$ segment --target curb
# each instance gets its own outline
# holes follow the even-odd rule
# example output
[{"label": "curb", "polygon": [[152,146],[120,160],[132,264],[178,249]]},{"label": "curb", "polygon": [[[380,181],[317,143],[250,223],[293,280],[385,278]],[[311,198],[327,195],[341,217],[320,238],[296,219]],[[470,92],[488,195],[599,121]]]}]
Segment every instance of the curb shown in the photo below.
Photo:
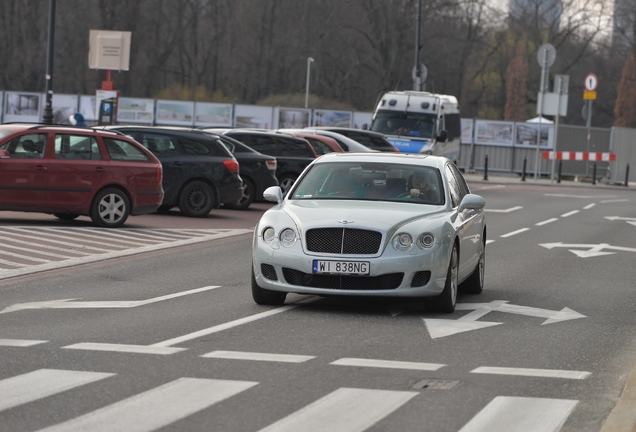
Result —
[{"label": "curb", "polygon": [[618,402],[606,420],[600,432],[636,432],[636,366],[630,374],[622,394]]}]

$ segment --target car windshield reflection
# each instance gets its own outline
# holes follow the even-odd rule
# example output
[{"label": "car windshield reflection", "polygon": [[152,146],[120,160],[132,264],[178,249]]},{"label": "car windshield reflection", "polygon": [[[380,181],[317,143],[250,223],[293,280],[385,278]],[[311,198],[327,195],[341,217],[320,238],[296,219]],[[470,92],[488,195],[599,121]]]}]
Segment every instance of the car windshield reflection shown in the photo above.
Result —
[{"label": "car windshield reflection", "polygon": [[365,200],[395,202],[406,202],[441,206],[445,204],[441,176],[436,168],[398,164],[360,163],[340,162],[318,164],[314,165],[298,183],[293,190],[290,199],[297,200],[331,199],[338,200]]}]

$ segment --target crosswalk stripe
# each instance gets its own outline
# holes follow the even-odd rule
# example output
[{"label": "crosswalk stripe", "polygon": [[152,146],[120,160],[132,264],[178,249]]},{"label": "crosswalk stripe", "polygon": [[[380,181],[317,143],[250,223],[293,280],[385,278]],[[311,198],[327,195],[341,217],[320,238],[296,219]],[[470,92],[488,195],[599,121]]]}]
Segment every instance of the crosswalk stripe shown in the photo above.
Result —
[{"label": "crosswalk stripe", "polygon": [[517,397],[509,397],[497,396],[489,404],[466,424],[459,432],[558,432],[577,404],[578,400],[575,400]]},{"label": "crosswalk stripe", "polygon": [[115,375],[111,373],[105,373],[48,369],[41,369],[35,371],[0,381],[0,411],[27,403],[83,385]]},{"label": "crosswalk stripe", "polygon": [[560,370],[542,369],[520,368],[494,367],[482,366],[471,371],[471,373],[486,374],[511,375],[518,376],[541,377],[552,378],[575,379],[587,379],[592,373],[584,371]]},{"label": "crosswalk stripe", "polygon": [[261,430],[260,432],[355,432],[364,431],[400,407],[419,393],[414,392],[345,388],[341,388]]},{"label": "crosswalk stripe", "polygon": [[279,354],[250,352],[226,351],[218,350],[203,355],[200,357],[207,358],[217,358],[224,359],[245,360],[279,362],[294,363],[301,363],[315,358],[315,356]]},{"label": "crosswalk stripe", "polygon": [[[22,238],[26,238],[41,241],[46,241],[52,243],[58,244],[71,247],[80,247],[78,244],[61,241],[59,240],[47,239],[40,236],[36,236],[27,234],[20,233],[24,231],[31,232],[27,230],[20,228],[12,228],[5,228],[3,234],[9,234],[18,237]],[[108,249],[99,248],[80,245],[83,251],[88,251],[89,249],[94,252],[100,253],[107,252]],[[68,236],[64,236],[63,238],[68,239]],[[12,231],[19,231],[16,233]],[[11,232],[8,231],[11,230]]]},{"label": "crosswalk stripe", "polygon": [[367,367],[382,368],[401,369],[418,370],[435,371],[447,365],[443,364],[399,361],[380,360],[356,358],[343,358],[330,363],[333,365]]},{"label": "crosswalk stripe", "polygon": [[[76,240],[83,242],[93,242],[98,241],[100,244],[111,247],[128,247],[129,245],[140,246],[139,242],[128,239],[126,240],[118,238],[111,238],[107,235],[101,234],[99,236],[93,235],[96,233],[87,233],[74,230],[73,235]],[[55,233],[59,232],[59,229],[49,228],[36,228],[37,232],[43,232],[47,235],[68,239],[68,235],[61,236]],[[53,233],[55,234],[48,234]]]},{"label": "crosswalk stripe", "polygon": [[76,418],[41,430],[41,432],[54,432],[58,431],[71,432],[75,431],[108,432],[113,431],[144,432],[151,431],[168,425],[248,389],[258,384],[257,382],[188,378],[181,378],[176,380]]}]

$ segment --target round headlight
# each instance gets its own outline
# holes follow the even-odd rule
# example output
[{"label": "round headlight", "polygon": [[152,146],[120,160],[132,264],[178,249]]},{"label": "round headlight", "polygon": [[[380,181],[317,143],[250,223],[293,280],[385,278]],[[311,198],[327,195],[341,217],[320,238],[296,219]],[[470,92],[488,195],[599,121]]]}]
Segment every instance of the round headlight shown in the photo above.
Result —
[{"label": "round headlight", "polygon": [[282,245],[286,247],[290,247],[294,245],[296,241],[296,234],[294,230],[290,228],[287,228],[280,232],[279,239]]},{"label": "round headlight", "polygon": [[275,236],[275,231],[272,227],[268,227],[264,229],[262,233],[262,237],[265,242],[269,243],[274,240]]},{"label": "round headlight", "polygon": [[395,235],[392,242],[394,249],[398,251],[404,251],[408,250],[412,246],[413,240],[411,236],[407,233],[400,233]]},{"label": "round headlight", "polygon": [[423,248],[429,248],[433,246],[435,241],[434,236],[430,233],[424,233],[419,236],[418,241],[418,245]]}]

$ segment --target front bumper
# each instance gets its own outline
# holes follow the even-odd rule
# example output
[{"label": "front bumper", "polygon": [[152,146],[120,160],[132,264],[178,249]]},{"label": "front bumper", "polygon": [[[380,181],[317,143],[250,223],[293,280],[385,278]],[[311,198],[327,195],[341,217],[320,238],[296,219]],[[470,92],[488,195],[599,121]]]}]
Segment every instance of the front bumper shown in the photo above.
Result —
[{"label": "front bumper", "polygon": [[[303,251],[300,241],[288,249],[275,242],[267,244],[255,235],[252,249],[254,272],[257,284],[262,288],[269,290],[303,294],[356,296],[399,297],[430,297],[439,295],[443,290],[446,279],[450,254],[445,244],[436,244],[432,248],[424,250],[414,247],[409,251],[398,253],[389,245],[381,256],[313,254],[308,254]],[[313,260],[358,261],[366,261],[370,263],[369,276],[315,276],[313,272]]]}]

